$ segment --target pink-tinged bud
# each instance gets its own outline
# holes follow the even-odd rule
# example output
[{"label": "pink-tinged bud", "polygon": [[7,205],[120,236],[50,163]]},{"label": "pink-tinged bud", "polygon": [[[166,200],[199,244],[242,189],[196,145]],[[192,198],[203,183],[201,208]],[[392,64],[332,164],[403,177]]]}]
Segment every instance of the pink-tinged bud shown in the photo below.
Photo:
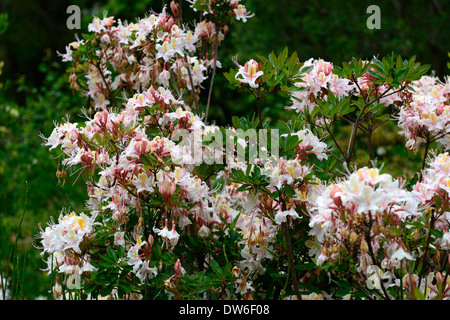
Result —
[{"label": "pink-tinged bud", "polygon": [[102,111],[102,112],[95,115],[94,120],[95,123],[98,128],[99,126],[100,131],[106,130],[106,128],[108,120],[108,112],[106,108]]},{"label": "pink-tinged bud", "polygon": [[91,166],[92,164],[95,160],[95,153],[93,154],[91,150],[88,147],[87,150],[85,150],[81,156],[81,163],[85,164],[87,166]]},{"label": "pink-tinged bud", "polygon": [[176,277],[180,277],[180,274],[182,277],[185,273],[185,269],[181,266],[181,263],[179,259],[177,259],[177,261],[174,266],[175,274],[176,272]]},{"label": "pink-tinged bud", "polygon": [[157,93],[157,91],[151,84],[151,86],[148,91],[154,100],[157,101],[158,96],[159,97]]},{"label": "pink-tinged bud", "polygon": [[172,0],[170,4],[170,7],[172,11],[175,18],[176,18],[179,16],[180,10],[179,12],[179,7],[178,3],[177,3],[173,0]]},{"label": "pink-tinged bud", "polygon": [[443,113],[444,107],[444,103],[443,103],[439,104],[439,105],[436,111],[436,115],[439,116]]},{"label": "pink-tinged bud", "polygon": [[209,34],[212,35],[214,32],[214,26],[215,26],[210,20],[207,24],[207,29]]},{"label": "pink-tinged bud", "polygon": [[405,275],[403,280],[404,286],[405,289],[411,290],[415,288],[417,284],[415,277],[411,274],[406,274],[408,275]]},{"label": "pink-tinged bud", "polygon": [[444,278],[440,272],[437,272],[435,276],[436,278],[437,283],[439,284],[443,283],[444,279]]},{"label": "pink-tinged bud", "polygon": [[367,81],[363,81],[360,85],[361,90],[364,91],[369,89],[370,87],[370,83]]},{"label": "pink-tinged bud", "polygon": [[149,145],[149,143],[147,141],[143,140],[140,141],[135,143],[134,148],[135,151],[138,156],[139,154],[139,156],[145,153],[146,153],[147,149]]},{"label": "pink-tinged bud", "polygon": [[336,193],[339,192],[343,191],[342,190],[340,187],[336,186],[334,186],[330,192],[330,198],[334,198]]},{"label": "pink-tinged bud", "polygon": [[164,181],[163,181],[159,187],[159,190],[162,195],[164,200],[167,201],[169,201],[175,191],[176,187],[176,185],[166,180]]},{"label": "pink-tinged bud", "polygon": [[164,29],[168,32],[170,32],[170,31],[172,27],[175,23],[173,18],[171,18],[173,17],[169,18],[166,24],[165,28],[167,29]]},{"label": "pink-tinged bud", "polygon": [[226,22],[223,28],[223,33],[226,34],[227,34],[227,33],[229,29],[228,24],[227,26]]},{"label": "pink-tinged bud", "polygon": [[120,180],[127,180],[128,171],[124,170],[124,168],[120,165],[116,167],[115,166],[113,176]]},{"label": "pink-tinged bud", "polygon": [[331,64],[327,64],[325,67],[324,73],[327,75],[328,75],[330,74],[332,69],[332,65]]},{"label": "pink-tinged bud", "polygon": [[322,73],[326,76],[328,76],[331,72],[332,67],[330,63],[329,65],[328,63],[326,64],[321,64],[317,70],[317,72],[318,76],[321,72]]},{"label": "pink-tinged bud", "polygon": [[358,205],[357,203],[353,202],[347,202],[345,206],[345,209],[350,212],[355,213],[357,213]]},{"label": "pink-tinged bud", "polygon": [[150,249],[152,248],[154,241],[154,237],[150,234],[148,237],[148,242]]},{"label": "pink-tinged bud", "polygon": [[337,196],[333,198],[333,202],[337,207],[341,207],[343,204],[341,197]]},{"label": "pink-tinged bud", "polygon": [[106,129],[115,136],[118,136],[119,134],[118,128],[120,127],[120,120],[115,122],[114,121],[110,121],[107,125],[107,127]]}]

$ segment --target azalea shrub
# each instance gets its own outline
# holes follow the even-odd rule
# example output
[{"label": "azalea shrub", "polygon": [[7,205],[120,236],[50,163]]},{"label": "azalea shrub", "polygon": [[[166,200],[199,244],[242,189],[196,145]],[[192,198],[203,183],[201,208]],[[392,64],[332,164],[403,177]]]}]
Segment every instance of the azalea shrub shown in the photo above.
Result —
[{"label": "azalea shrub", "polygon": [[[153,12],[135,22],[128,23],[107,15],[93,18],[86,34],[68,45],[62,59],[70,64],[68,75],[70,87],[89,101],[83,124],[64,119],[44,141],[45,146],[58,151],[59,165],[56,174],[61,185],[67,180],[84,179],[88,197],[84,211],[62,210],[57,221],[51,220],[38,235],[55,299],[446,299],[450,296],[448,278],[450,238],[450,165],[448,127],[450,123],[450,84],[427,74],[429,66],[394,54],[366,60],[355,58],[338,66],[321,59],[299,60],[298,54],[287,49],[245,61],[230,57],[236,67],[222,73],[229,82],[229,89],[249,93],[255,103],[248,117],[234,117],[228,127],[207,123],[214,77],[221,68],[218,53],[232,23],[244,23],[253,16],[239,0],[189,1],[191,9],[199,14],[199,21],[183,22],[180,4],[173,1],[159,13]],[[394,176],[384,170],[374,154],[373,135],[388,123],[394,123],[405,140],[405,147],[414,154],[425,144],[421,171],[413,175]],[[275,122],[265,119],[262,106],[270,95],[286,97],[290,103],[284,108],[290,120]],[[356,156],[357,140],[365,142],[369,161],[362,164]],[[350,126],[350,135],[343,139],[335,132],[344,125]],[[201,90],[207,91],[207,101],[200,104]]]}]

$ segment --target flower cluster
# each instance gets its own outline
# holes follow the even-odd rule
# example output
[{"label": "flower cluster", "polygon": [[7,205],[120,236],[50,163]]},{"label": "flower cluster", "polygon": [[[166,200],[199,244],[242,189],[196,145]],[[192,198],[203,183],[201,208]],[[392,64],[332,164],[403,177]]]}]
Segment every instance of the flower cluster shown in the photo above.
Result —
[{"label": "flower cluster", "polygon": [[242,234],[242,240],[240,243],[243,247],[240,252],[242,259],[239,266],[251,274],[264,273],[263,260],[272,258],[274,236],[276,235],[277,230],[272,221],[263,215],[256,202],[259,201],[258,196],[253,193],[243,192],[237,191],[241,185],[233,184],[225,185],[220,193],[215,195],[215,204],[219,215],[228,223],[232,223],[236,218],[236,229]]},{"label": "flower cluster", "polygon": [[241,20],[245,23],[247,19],[252,17],[255,15],[249,12],[245,6],[238,0],[225,0],[217,1],[205,4],[203,0],[186,0],[191,4],[191,8],[195,11],[197,11],[196,7],[201,7],[204,11],[210,14],[214,14],[214,6],[222,5],[228,9],[230,14],[237,20]]},{"label": "flower cluster", "polygon": [[[261,173],[261,177],[266,183],[266,192],[258,191],[241,191],[242,184],[232,182],[224,185],[220,192],[214,195],[214,204],[215,210],[221,218],[230,224],[236,219],[235,226],[242,236],[242,240],[239,244],[243,246],[240,252],[241,257],[240,266],[250,277],[256,277],[265,273],[265,262],[270,261],[279,250],[276,246],[276,239],[281,229],[281,225],[286,224],[291,225],[301,218],[296,209],[301,210],[309,206],[320,193],[323,188],[322,182],[313,175],[313,165],[307,155],[314,155],[320,160],[326,159],[328,150],[325,143],[321,142],[310,130],[306,129],[289,134],[283,135],[282,138],[295,135],[298,139],[298,143],[295,149],[296,158],[292,159],[281,157],[256,158],[252,163],[241,161],[232,156],[228,158],[225,168],[218,173],[218,179],[232,180],[233,170],[246,171],[247,166],[252,166],[251,172],[257,171]],[[289,188],[293,192],[289,206],[285,207],[281,198],[272,195],[284,188]],[[237,138],[234,146],[248,147],[249,141]]]},{"label": "flower cluster", "polygon": [[83,273],[97,270],[90,262],[90,257],[81,246],[86,244],[89,239],[95,237],[94,228],[94,218],[86,215],[82,213],[78,215],[77,213],[72,212],[67,215],[61,214],[57,223],[50,223],[48,227],[41,231],[42,243],[43,249],[42,254],[48,253],[50,255],[47,260],[48,267],[47,269],[49,273],[57,270],[61,273],[68,275],[67,284],[70,288],[70,286],[80,289],[80,277]]},{"label": "flower cluster", "polygon": [[[360,94],[364,96],[369,96],[371,95],[377,98],[377,102],[386,106],[388,106],[396,103],[400,103],[403,99],[402,98],[402,90],[398,91],[393,90],[392,86],[385,84],[374,84],[375,77],[369,72],[373,72],[375,74],[379,74],[371,65],[368,71],[363,74],[362,76],[357,78],[355,85],[358,89]],[[365,60],[361,63],[365,66],[372,62]]]},{"label": "flower cluster", "polygon": [[439,140],[447,149],[448,145],[448,136],[450,121],[450,84],[441,82],[436,77],[422,76],[420,80],[414,81],[411,85],[412,90],[409,93],[409,98],[405,104],[400,109],[398,124],[406,138],[406,147],[411,150],[417,151],[420,142]]},{"label": "flower cluster", "polygon": [[320,162],[324,159],[328,159],[327,151],[329,151],[328,145],[322,141],[307,128],[296,132],[291,134],[292,135],[297,136],[300,142],[296,150],[297,155],[301,160],[308,154],[314,154]]},{"label": "flower cluster", "polygon": [[434,246],[438,249],[448,250],[450,247],[450,233],[448,229],[450,226],[450,215],[446,208],[450,205],[450,158],[448,153],[442,153],[430,159],[428,163],[428,167],[425,171],[421,180],[416,183],[413,188],[412,193],[415,199],[419,202],[433,214],[434,218],[434,227],[442,233],[442,237],[438,237]]},{"label": "flower cluster", "polygon": [[[227,29],[226,24],[222,26],[211,21],[207,17],[195,24],[195,28],[191,30],[177,23],[179,12],[178,4],[171,3],[172,15],[167,12],[165,7],[160,14],[153,13],[135,22],[127,23],[110,16],[94,17],[93,21],[89,24],[88,29],[92,34],[69,44],[64,54],[60,54],[63,61],[71,61],[73,65],[70,75],[69,80],[73,89],[82,91],[84,95],[92,99],[92,110],[101,110],[108,106],[115,105],[114,99],[115,93],[124,90],[132,93],[137,90],[144,91],[151,86],[176,87],[180,93],[186,87],[189,91],[196,90],[207,77],[208,68],[222,65],[213,52],[207,53],[203,58],[195,55],[197,50],[205,52],[208,43],[222,40]],[[251,16],[239,1],[225,1],[221,10],[228,10],[236,20],[246,21]],[[87,61],[82,60],[87,56]]]},{"label": "flower cluster", "polygon": [[[128,100],[123,111],[119,114],[104,109],[82,125],[67,123],[55,127],[49,138],[45,139],[45,144],[51,149],[60,147],[64,158],[62,162],[65,167],[76,167],[92,176],[95,180],[89,183],[87,207],[91,210],[91,216],[83,215],[79,217],[75,215],[60,219],[60,223],[40,233],[45,253],[64,252],[70,249],[78,254],[84,253],[78,246],[88,237],[93,237],[92,221],[96,219],[101,226],[111,219],[116,223],[114,239],[114,246],[123,246],[128,252],[128,263],[133,266],[132,272],[142,281],[155,276],[157,272],[154,266],[149,265],[149,259],[152,246],[140,239],[144,234],[144,221],[141,211],[147,206],[159,211],[165,218],[162,229],[157,225],[147,232],[170,251],[178,242],[180,231],[190,224],[196,224],[199,228],[219,220],[210,206],[211,194],[209,187],[190,171],[191,167],[176,164],[171,160],[178,159],[181,151],[177,149],[177,142],[171,141],[172,133],[179,129],[204,128],[202,121],[190,112],[181,110],[183,105],[173,97],[169,91],[161,87],[157,91],[151,87],[147,91],[137,94]],[[130,244],[124,234],[128,220],[138,218],[137,228],[133,232],[130,239],[136,239],[134,244]],[[58,261],[73,261],[61,254]],[[150,127],[158,128],[158,135],[151,133]],[[85,263],[88,259],[79,260]],[[84,270],[82,264],[80,274]]]},{"label": "flower cluster", "polygon": [[301,82],[295,83],[295,86],[301,90],[292,91],[292,105],[286,108],[288,109],[292,109],[300,113],[304,113],[305,107],[310,113],[317,105],[316,99],[326,99],[329,92],[338,97],[347,96],[357,87],[348,80],[333,74],[333,66],[332,64],[321,59],[317,60],[312,58],[304,62],[303,66],[312,68],[309,72],[305,73]]},{"label": "flower cluster", "polygon": [[391,228],[398,226],[409,217],[417,215],[418,205],[410,193],[403,189],[398,180],[394,180],[389,174],[380,174],[378,169],[365,167],[351,174],[347,179],[327,186],[323,193],[317,197],[315,204],[311,210],[311,217],[310,221],[311,233],[318,246],[312,246],[311,251],[314,255],[318,265],[322,265],[326,261],[332,262],[342,258],[342,254],[349,254],[355,262],[358,269],[365,269],[377,263],[374,259],[382,250],[388,250],[382,265],[387,267],[396,265],[403,259],[413,259],[406,248],[402,247],[400,239],[392,237]]}]

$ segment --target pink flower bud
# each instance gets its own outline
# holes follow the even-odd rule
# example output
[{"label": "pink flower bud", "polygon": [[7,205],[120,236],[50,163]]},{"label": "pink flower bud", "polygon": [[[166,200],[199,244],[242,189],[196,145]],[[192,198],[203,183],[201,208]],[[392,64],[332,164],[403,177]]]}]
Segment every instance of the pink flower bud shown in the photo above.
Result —
[{"label": "pink flower bud", "polygon": [[134,149],[137,155],[139,155],[139,156],[145,153],[146,153],[147,149],[149,145],[149,143],[147,141],[143,140],[136,142],[134,146]]},{"label": "pink flower bud", "polygon": [[148,237],[148,242],[150,249],[152,248],[154,241],[154,237],[150,234]]},{"label": "pink flower bud", "polygon": [[181,266],[181,263],[179,259],[178,259],[174,266],[175,274],[176,272],[176,277],[180,277],[180,274],[182,277],[185,273],[185,269]]},{"label": "pink flower bud", "polygon": [[337,186],[334,186],[330,192],[330,198],[334,198],[336,193],[339,192],[340,192],[343,190]]},{"label": "pink flower bud", "polygon": [[177,3],[173,0],[172,0],[170,4],[170,7],[172,11],[175,18],[177,18],[179,15],[179,7],[178,3]]},{"label": "pink flower bud", "polygon": [[163,198],[165,201],[169,201],[175,191],[176,187],[176,185],[166,180],[160,184],[159,189],[160,193],[162,194]]}]

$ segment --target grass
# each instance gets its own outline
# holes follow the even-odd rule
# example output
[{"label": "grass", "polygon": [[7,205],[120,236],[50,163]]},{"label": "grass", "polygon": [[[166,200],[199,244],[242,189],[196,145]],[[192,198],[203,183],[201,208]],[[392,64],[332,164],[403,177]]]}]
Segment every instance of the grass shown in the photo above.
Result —
[{"label": "grass", "polygon": [[[18,242],[21,231],[22,224],[25,216],[28,202],[28,184],[26,180],[26,191],[24,208],[18,225],[14,244],[11,249],[9,255],[6,266],[0,265],[0,274],[2,298],[4,299],[19,300],[24,298],[23,286],[23,282],[25,271],[27,253],[25,252],[22,260],[18,253]],[[5,234],[2,227],[2,241]],[[0,224],[3,226],[3,217]],[[3,263],[5,259],[1,259],[0,262]],[[5,252],[1,252],[3,258]]]}]

